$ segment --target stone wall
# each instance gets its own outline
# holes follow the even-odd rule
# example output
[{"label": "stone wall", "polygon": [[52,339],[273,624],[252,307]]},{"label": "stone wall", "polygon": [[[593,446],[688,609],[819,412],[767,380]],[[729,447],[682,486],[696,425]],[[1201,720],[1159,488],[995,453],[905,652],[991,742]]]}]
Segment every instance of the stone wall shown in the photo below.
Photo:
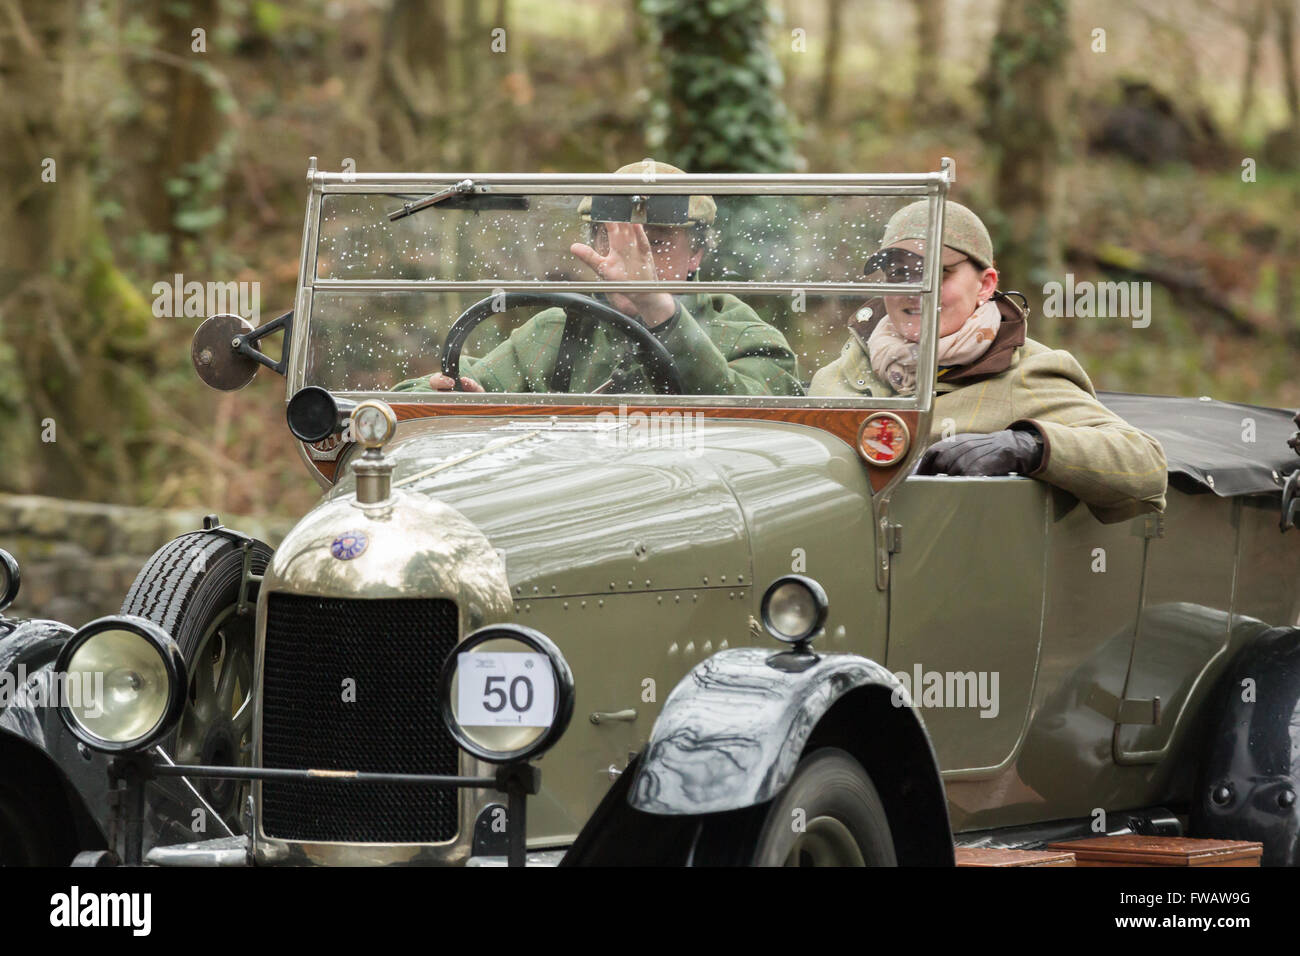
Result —
[{"label": "stone wall", "polygon": [[[76,627],[99,616],[118,612],[127,593],[146,561],[155,551],[179,534],[203,528],[203,510],[166,510],[111,505],[37,496],[0,495],[0,548],[12,553],[21,567],[21,588],[15,603],[2,614],[12,618],[46,617]],[[286,519],[265,519],[220,515],[223,524],[277,546],[294,522]]]}]

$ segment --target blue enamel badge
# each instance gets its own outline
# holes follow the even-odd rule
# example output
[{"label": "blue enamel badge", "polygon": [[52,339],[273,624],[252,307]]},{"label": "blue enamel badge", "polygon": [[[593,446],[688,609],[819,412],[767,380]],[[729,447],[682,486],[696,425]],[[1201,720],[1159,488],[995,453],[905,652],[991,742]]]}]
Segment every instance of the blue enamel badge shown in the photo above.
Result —
[{"label": "blue enamel badge", "polygon": [[368,537],[362,532],[357,531],[344,534],[334,540],[331,546],[331,553],[333,557],[342,560],[348,560],[358,557],[365,551],[368,544]]}]

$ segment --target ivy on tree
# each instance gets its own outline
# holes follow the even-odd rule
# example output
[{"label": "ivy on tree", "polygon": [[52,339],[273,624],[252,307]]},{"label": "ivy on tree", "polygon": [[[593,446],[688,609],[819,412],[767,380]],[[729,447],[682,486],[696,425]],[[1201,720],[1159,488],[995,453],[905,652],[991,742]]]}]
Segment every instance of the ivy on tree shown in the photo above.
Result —
[{"label": "ivy on tree", "polygon": [[672,163],[694,173],[789,171],[798,161],[791,142],[789,117],[778,95],[783,78],[768,41],[769,13],[765,0],[641,0],[641,10],[657,32],[662,58],[662,81],[654,104],[649,138],[652,149],[662,150]]}]

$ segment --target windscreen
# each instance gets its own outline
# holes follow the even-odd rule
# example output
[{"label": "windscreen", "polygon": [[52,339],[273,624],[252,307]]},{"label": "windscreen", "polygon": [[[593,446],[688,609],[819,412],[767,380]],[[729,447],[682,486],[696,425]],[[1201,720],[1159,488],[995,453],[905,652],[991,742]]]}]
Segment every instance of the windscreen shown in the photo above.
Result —
[{"label": "windscreen", "polygon": [[[806,195],[535,194],[503,186],[483,195],[457,196],[420,207],[427,193],[327,193],[322,196],[311,301],[305,382],[337,391],[393,391],[425,395],[451,386],[441,372],[451,354],[464,390],[518,394],[683,394],[707,396],[802,396],[810,393],[816,373],[838,358],[851,335],[868,336],[889,313],[917,315],[922,296],[846,288],[871,283],[920,287],[925,260],[924,225],[892,234],[890,248],[881,251],[887,223],[905,206],[929,201],[914,196]],[[643,283],[636,289],[609,288],[621,283]]]}]

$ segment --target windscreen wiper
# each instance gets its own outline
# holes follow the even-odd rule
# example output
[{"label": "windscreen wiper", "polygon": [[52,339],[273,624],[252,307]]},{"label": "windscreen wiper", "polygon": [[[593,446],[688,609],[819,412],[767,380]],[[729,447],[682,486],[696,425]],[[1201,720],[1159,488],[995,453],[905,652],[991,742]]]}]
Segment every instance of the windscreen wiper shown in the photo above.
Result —
[{"label": "windscreen wiper", "polygon": [[490,187],[465,179],[436,193],[403,204],[401,208],[389,213],[388,217],[392,222],[430,207],[437,206],[444,209],[495,210],[526,210],[530,208],[529,199],[524,196],[492,193]]}]

